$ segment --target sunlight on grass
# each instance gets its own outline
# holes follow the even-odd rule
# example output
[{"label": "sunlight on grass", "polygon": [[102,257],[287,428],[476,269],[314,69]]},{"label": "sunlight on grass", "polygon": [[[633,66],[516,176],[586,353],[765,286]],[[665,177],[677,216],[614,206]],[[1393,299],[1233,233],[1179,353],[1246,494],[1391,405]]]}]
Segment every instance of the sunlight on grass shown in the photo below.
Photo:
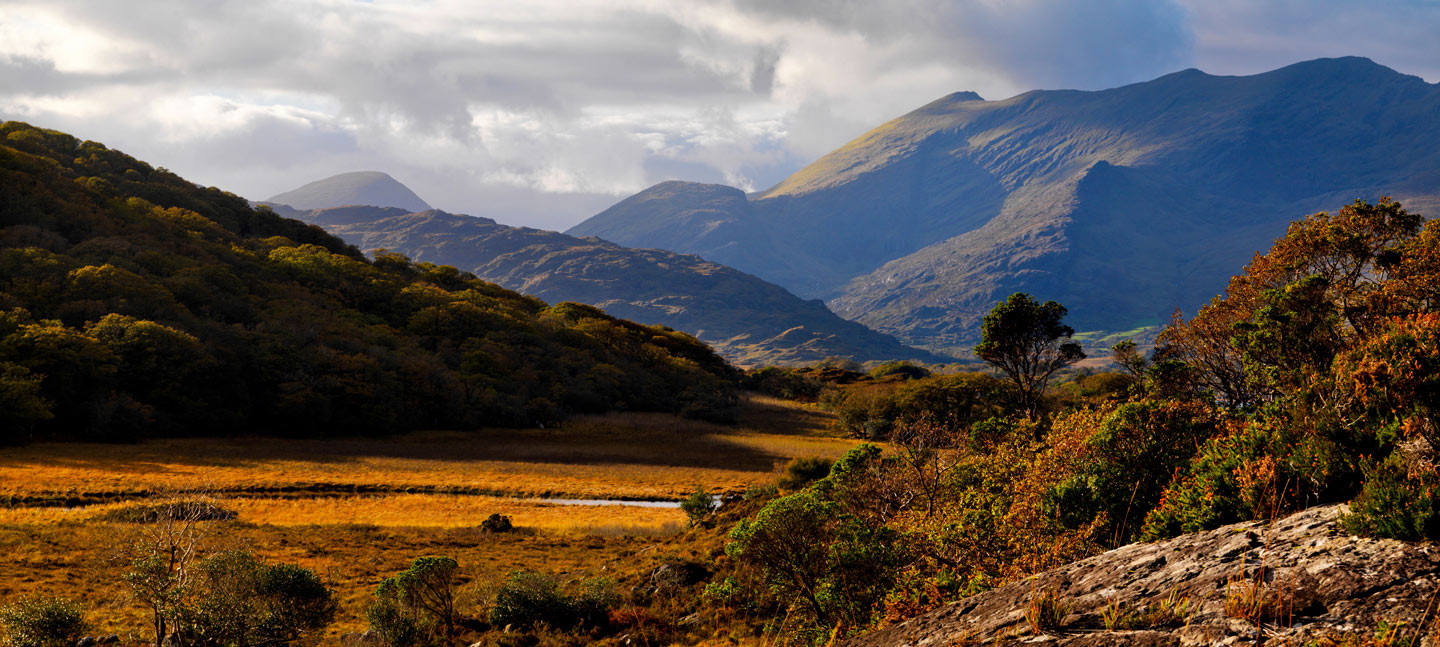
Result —
[{"label": "sunlight on grass", "polygon": [[473,432],[432,432],[378,439],[310,440],[266,439],[165,439],[133,445],[77,444],[39,444],[8,450],[0,460],[0,497],[73,497],[87,500],[136,496],[148,491],[203,489],[219,493],[273,494],[278,492],[487,494],[502,496],[679,500],[700,484],[717,491],[741,491],[749,485],[774,481],[784,463],[797,456],[839,457],[858,441],[827,433],[828,415],[814,408],[757,397],[748,404],[741,425],[729,427],[658,414],[631,413],[581,417],[555,429],[486,429]]}]

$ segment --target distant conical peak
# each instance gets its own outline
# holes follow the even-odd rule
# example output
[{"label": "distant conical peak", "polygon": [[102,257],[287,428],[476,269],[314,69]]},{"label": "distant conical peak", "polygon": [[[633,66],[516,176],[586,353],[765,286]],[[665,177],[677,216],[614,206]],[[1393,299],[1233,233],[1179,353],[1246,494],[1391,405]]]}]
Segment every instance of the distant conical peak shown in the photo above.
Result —
[{"label": "distant conical peak", "polygon": [[302,210],[307,210],[356,205],[400,208],[412,212],[428,211],[432,207],[407,187],[386,173],[377,171],[358,171],[331,176],[269,198],[267,202],[283,204]]}]

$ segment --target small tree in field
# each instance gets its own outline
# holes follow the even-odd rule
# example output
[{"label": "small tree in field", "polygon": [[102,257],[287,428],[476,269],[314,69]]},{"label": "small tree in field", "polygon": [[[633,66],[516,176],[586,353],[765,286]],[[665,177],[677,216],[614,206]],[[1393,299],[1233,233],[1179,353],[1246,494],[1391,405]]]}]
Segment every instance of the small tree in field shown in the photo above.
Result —
[{"label": "small tree in field", "polygon": [[384,639],[386,644],[395,647],[420,634],[441,635],[447,638],[454,635],[456,622],[455,594],[459,572],[458,562],[452,558],[443,556],[430,556],[414,559],[409,569],[383,581],[376,590],[376,599],[367,613],[373,627]]},{"label": "small tree in field", "polygon": [[155,647],[161,647],[173,627],[173,622],[191,579],[191,567],[197,559],[204,538],[203,519],[207,507],[191,501],[177,499],[162,503],[148,510],[143,523],[138,524],[135,533],[124,554],[129,562],[129,569],[120,577],[129,587],[132,597],[150,612]]},{"label": "small tree in field", "polygon": [[1026,417],[1033,418],[1038,415],[1044,388],[1055,372],[1086,357],[1079,344],[1069,340],[1074,333],[1074,329],[1062,323],[1068,309],[1053,300],[1040,304],[1026,293],[1014,293],[984,317],[982,325],[982,341],[973,350],[980,358],[1002,370],[1016,386],[1018,406]]}]

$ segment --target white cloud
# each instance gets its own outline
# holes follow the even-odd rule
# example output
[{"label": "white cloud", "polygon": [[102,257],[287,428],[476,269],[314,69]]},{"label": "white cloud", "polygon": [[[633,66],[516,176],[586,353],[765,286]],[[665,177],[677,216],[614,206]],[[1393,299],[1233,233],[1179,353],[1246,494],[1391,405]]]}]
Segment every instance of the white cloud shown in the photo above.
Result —
[{"label": "white cloud", "polygon": [[861,0],[425,0],[244,0],[113,2],[109,0],[0,0],[0,117],[19,118],[101,141],[193,179],[258,199],[333,173],[366,169],[389,171],[438,207],[560,229],[651,183],[674,178],[724,182],[749,190],[766,188],[809,161],[879,123],[952,91],[971,90],[996,99],[1038,87],[1102,88],[1142,80],[1194,64],[1224,73],[1253,72],[1314,56],[1358,53],[1432,79],[1439,59],[1431,37],[1440,27],[1433,2],[1393,3],[1377,15],[1358,1],[1322,0],[1324,12],[1296,0],[1002,0],[865,2]]}]

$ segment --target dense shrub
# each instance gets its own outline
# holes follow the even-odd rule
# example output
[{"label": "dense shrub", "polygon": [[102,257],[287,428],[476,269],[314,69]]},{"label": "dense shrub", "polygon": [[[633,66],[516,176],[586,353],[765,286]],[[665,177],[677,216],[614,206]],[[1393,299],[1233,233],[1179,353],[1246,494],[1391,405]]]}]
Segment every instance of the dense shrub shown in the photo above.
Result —
[{"label": "dense shrub", "polygon": [[1432,466],[1408,466],[1398,452],[1385,461],[1368,467],[1365,472],[1365,482],[1360,495],[1350,502],[1348,514],[1342,516],[1339,521],[1341,527],[1348,532],[1368,536],[1407,540],[1440,540],[1440,490],[1440,476]]},{"label": "dense shrub", "polygon": [[1230,431],[1209,440],[1185,469],[1165,490],[1158,505],[1147,515],[1141,537],[1146,540],[1156,540],[1213,528],[1238,521],[1270,518],[1323,501],[1345,499],[1358,489],[1360,453],[1356,451],[1356,440],[1345,430],[1323,430],[1301,428],[1287,415],[1273,412],[1230,425]]},{"label": "dense shrub", "polygon": [[786,465],[784,473],[779,482],[779,486],[786,489],[799,489],[828,475],[834,462],[824,457],[798,457],[793,459]]},{"label": "dense shrub", "polygon": [[395,595],[377,593],[366,609],[366,617],[371,632],[378,637],[379,642],[386,647],[413,647],[420,644],[429,637],[412,609],[408,607]]},{"label": "dense shrub", "polygon": [[930,376],[931,372],[927,369],[907,361],[894,361],[884,363],[869,371],[868,375],[875,379],[883,379],[887,378],[905,380],[925,378]]},{"label": "dense shrub", "polygon": [[514,529],[511,519],[507,516],[494,513],[483,520],[480,526],[481,530],[493,533],[502,533],[509,532]]},{"label": "dense shrub", "polygon": [[84,606],[66,599],[54,597],[30,597],[0,608],[0,632],[6,644],[12,647],[71,647],[88,629]]},{"label": "dense shrub", "polygon": [[248,645],[287,644],[317,634],[333,621],[338,605],[331,592],[313,571],[291,564],[268,564],[246,551],[227,551],[207,557],[199,562],[186,599],[178,607],[174,625],[180,643],[200,647],[244,647]]},{"label": "dense shrub", "polygon": [[687,516],[692,526],[701,524],[713,515],[719,502],[701,486],[694,492],[680,503],[680,508]]},{"label": "dense shrub", "polygon": [[818,398],[825,387],[824,383],[797,369],[769,366],[747,372],[742,379],[742,386],[747,389],[785,399],[812,402]]},{"label": "dense shrub", "polygon": [[751,519],[743,519],[731,530],[725,550],[733,558],[756,569],[771,591],[796,600],[809,628],[836,628],[843,634],[869,625],[905,558],[894,531],[849,514],[842,505],[826,496],[824,487],[814,487],[773,500]]},{"label": "dense shrub", "polygon": [[[1072,473],[1049,491],[1050,504],[1063,523],[1076,529],[1104,515],[1115,537],[1122,543],[1138,533],[1144,515],[1158,504],[1162,493],[1176,472],[1187,465],[1203,443],[1222,429],[1217,413],[1207,406],[1199,404],[1144,400],[1119,405],[1105,413],[1096,427],[1076,430],[1085,436]],[[1066,426],[1068,418],[1056,423],[1057,432]]]},{"label": "dense shrub", "polygon": [[567,630],[578,627],[603,627],[608,621],[609,610],[619,602],[613,588],[613,582],[603,579],[590,579],[582,583],[582,590],[575,596],[565,594],[554,579],[544,574],[531,571],[518,570],[511,572],[497,591],[489,611],[489,620],[494,626],[527,629],[542,624],[556,629]]},{"label": "dense shrub", "polygon": [[961,430],[976,422],[1006,413],[1007,385],[997,378],[983,373],[962,373],[910,380],[900,383],[880,383],[853,387],[836,393],[822,402],[837,415],[836,425],[842,430],[857,437],[875,439],[887,438],[898,425],[925,420]]}]

